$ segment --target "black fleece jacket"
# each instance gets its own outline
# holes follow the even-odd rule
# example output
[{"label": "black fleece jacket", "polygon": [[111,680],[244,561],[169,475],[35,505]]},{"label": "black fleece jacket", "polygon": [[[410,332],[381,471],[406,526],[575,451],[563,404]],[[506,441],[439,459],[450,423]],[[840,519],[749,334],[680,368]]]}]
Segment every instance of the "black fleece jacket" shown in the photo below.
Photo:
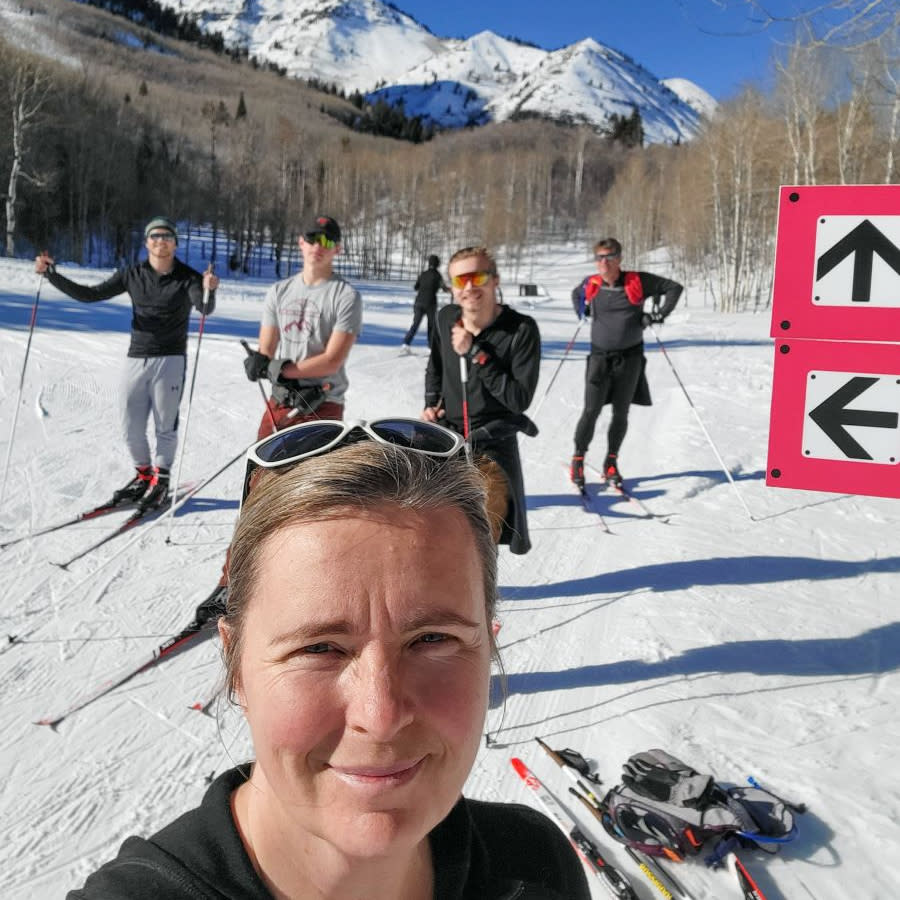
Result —
[{"label": "black fleece jacket", "polygon": [[[535,320],[504,305],[496,319],[475,338],[468,361],[467,403],[471,430],[501,420],[513,418],[525,412],[532,400],[538,383],[541,353],[540,334]],[[458,356],[452,347],[451,328],[461,316],[461,308],[455,304],[449,304],[439,311],[426,374],[425,406],[434,406],[441,397],[447,422],[461,433],[463,424],[462,403],[462,386]]]},{"label": "black fleece jacket", "polygon": [[414,305],[426,309],[436,309],[437,301],[437,295],[439,291],[449,291],[440,273],[434,268],[428,268],[419,275],[415,283],[414,288],[417,292]]},{"label": "black fleece jacket", "polygon": [[[549,819],[528,807],[460,799],[446,818],[429,834],[435,875],[434,900],[591,900],[582,864],[564,836]],[[199,807],[187,813],[149,839],[127,838],[117,857],[89,876],[83,888],[69,892],[67,900],[269,900],[272,896],[256,872],[244,848],[231,814],[230,795],[245,779],[240,768],[226,771],[211,785]],[[372,886],[372,898],[381,898],[377,885]]]},{"label": "black fleece jacket", "polygon": [[59,274],[55,267],[48,270],[46,277],[53,286],[74,299],[83,302],[95,302],[105,300],[127,292],[132,302],[131,340],[127,356],[134,358],[143,358],[185,354],[191,307],[210,315],[215,309],[215,292],[210,292],[208,304],[204,310],[202,279],[201,274],[175,258],[172,271],[164,275],[157,273],[147,261],[117,270],[110,278],[94,286],[81,285]]}]

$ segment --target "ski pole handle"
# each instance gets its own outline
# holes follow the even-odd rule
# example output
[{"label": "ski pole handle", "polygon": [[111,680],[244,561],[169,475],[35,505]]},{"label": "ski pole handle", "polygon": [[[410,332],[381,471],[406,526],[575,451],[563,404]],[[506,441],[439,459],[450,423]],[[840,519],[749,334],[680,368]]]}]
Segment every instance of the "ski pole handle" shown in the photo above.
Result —
[{"label": "ski pole handle", "polygon": [[467,357],[464,355],[460,355],[459,360],[462,397],[463,437],[465,442],[466,454],[467,458],[471,461],[472,451],[470,441],[470,429],[468,403],[468,393],[467,389],[468,375]]},{"label": "ski pole handle", "polygon": [[[203,289],[202,303],[203,307],[202,314],[205,317],[207,313],[210,293],[210,289],[204,284]],[[204,275],[214,274],[214,265],[211,261],[204,272]]]},{"label": "ski pole handle", "polygon": [[[278,429],[273,412],[263,386],[258,380],[257,382],[259,389],[272,429],[271,434],[277,433]],[[244,348],[248,356],[253,355],[253,351],[246,340],[241,339],[240,343]]]}]

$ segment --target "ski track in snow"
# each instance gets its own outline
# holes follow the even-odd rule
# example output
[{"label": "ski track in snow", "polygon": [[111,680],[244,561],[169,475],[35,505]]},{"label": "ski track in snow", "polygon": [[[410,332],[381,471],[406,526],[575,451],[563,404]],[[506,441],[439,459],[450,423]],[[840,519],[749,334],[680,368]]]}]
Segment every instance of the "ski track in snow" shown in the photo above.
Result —
[{"label": "ski track in snow", "polygon": [[[532,742],[535,736],[594,758],[607,785],[629,754],[659,745],[725,782],[742,783],[748,775],[809,805],[798,839],[775,858],[749,854],[747,861],[770,900],[888,897],[895,881],[883,854],[900,846],[900,677],[900,628],[895,586],[900,569],[894,500],[769,489],[764,485],[773,351],[767,314],[720,315],[699,305],[699,286],[658,333],[697,410],[729,467],[752,520],[733,492],[659,346],[647,335],[648,376],[655,405],[634,408],[620,460],[630,491],[655,513],[672,514],[670,526],[639,517],[633,506],[608,490],[593,495],[613,534],[606,534],[566,479],[572,432],[580,410],[588,327],[565,362],[559,363],[575,328],[567,292],[591,268],[584,250],[571,249],[536,259],[529,278],[551,295],[545,303],[521,305],[540,324],[545,352],[535,409],[557,369],[559,376],[537,415],[540,436],[521,440],[534,550],[523,558],[500,552],[500,643],[509,690],[504,704],[495,692],[485,727],[492,741],[480,751],[466,790],[469,796],[528,803],[530,799],[508,763],[519,754],[565,803],[568,784]],[[0,789],[0,895],[15,898],[58,898],[114,853],[128,834],[149,835],[200,800],[209,775],[251,757],[250,738],[238,712],[220,696],[208,717],[188,707],[214,697],[221,675],[217,640],[206,641],[127,682],[51,730],[31,723],[67,705],[130,660],[138,661],[186,623],[217,581],[236,513],[243,463],[238,462],[200,492],[174,519],[135,539],[120,537],[64,572],[49,564],[77,553],[121,521],[115,514],[0,550],[0,630],[23,641],[1,646],[0,755],[7,775]],[[25,381],[0,527],[0,541],[61,520],[100,503],[131,474],[117,424],[118,377],[127,346],[127,303],[76,305],[45,284]],[[258,387],[244,379],[240,338],[255,334],[267,281],[225,281],[204,335],[182,478],[203,479],[254,439],[261,409]],[[349,360],[348,419],[420,413],[425,363],[424,325],[409,357],[398,352],[411,316],[412,286],[359,283],[366,303],[365,330]],[[28,262],[0,259],[0,459],[6,455],[35,282]],[[677,872],[699,895],[719,899],[734,895],[726,876],[690,863]],[[631,878],[643,900],[656,896],[649,884],[589,819],[581,823]],[[599,465],[609,413],[604,413],[588,461]],[[107,272],[72,273],[85,282]]]}]

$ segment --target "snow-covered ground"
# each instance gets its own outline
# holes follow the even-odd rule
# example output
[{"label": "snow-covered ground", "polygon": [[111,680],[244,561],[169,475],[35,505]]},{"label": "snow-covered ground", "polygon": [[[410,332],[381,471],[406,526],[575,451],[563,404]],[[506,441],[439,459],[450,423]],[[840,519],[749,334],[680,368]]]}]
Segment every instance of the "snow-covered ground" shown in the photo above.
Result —
[{"label": "snow-covered ground", "polygon": [[[534,413],[541,435],[521,440],[534,550],[523,558],[501,550],[502,647],[509,697],[488,712],[491,745],[482,748],[466,791],[473,797],[532,802],[508,761],[518,754],[563,797],[568,784],[532,740],[578,749],[595,760],[608,784],[630,753],[660,746],[724,781],[742,782],[749,774],[810,806],[797,839],[777,858],[748,858],[769,900],[891,897],[896,893],[891,851],[900,850],[900,627],[896,583],[900,562],[896,503],[884,499],[768,489],[764,477],[773,354],[766,315],[720,315],[701,307],[695,292],[659,332],[689,394],[735,478],[730,486],[665,358],[649,340],[648,371],[655,405],[633,410],[621,466],[635,495],[671,523],[638,518],[633,506],[602,493],[595,500],[613,534],[606,534],[566,481],[573,427],[580,409],[586,330],[566,363],[559,363],[576,326],[567,297],[570,286],[591,269],[584,250],[536,259],[533,279],[550,293],[528,308],[542,330],[544,358]],[[0,897],[57,899],[110,856],[129,833],[149,834],[200,800],[209,776],[248,756],[248,734],[234,710],[221,702],[213,719],[188,708],[211,697],[219,676],[218,641],[209,641],[139,676],[51,730],[34,724],[183,626],[216,582],[234,520],[242,465],[238,462],[191,500],[174,521],[116,540],[64,571],[54,566],[105,533],[111,519],[86,523],[0,550],[0,632],[21,638],[0,648],[0,763]],[[130,475],[115,412],[119,368],[126,351],[128,301],[80,305],[44,285],[24,387],[0,525],[0,542],[77,513],[103,500]],[[239,338],[255,340],[265,282],[225,281],[203,339],[182,477],[199,480],[252,442],[262,407],[258,387],[245,379]],[[363,283],[365,331],[350,357],[347,417],[419,414],[423,395],[424,330],[417,339],[418,356],[397,356],[413,301],[410,285]],[[0,260],[0,458],[5,459],[37,278],[26,262]],[[737,896],[728,877],[691,863],[680,872],[706,898]],[[648,900],[656,894],[632,865],[598,835]],[[86,282],[106,273],[63,269]],[[598,437],[590,461],[602,460],[603,438]],[[514,285],[507,287],[508,302],[522,304]]]}]

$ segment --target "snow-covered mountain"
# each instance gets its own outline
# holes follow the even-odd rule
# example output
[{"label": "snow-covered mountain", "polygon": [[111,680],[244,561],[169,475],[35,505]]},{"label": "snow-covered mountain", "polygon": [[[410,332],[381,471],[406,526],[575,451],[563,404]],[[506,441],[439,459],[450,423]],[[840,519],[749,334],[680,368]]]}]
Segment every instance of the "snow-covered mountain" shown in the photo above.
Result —
[{"label": "snow-covered mountain", "polygon": [[408,70],[441,50],[444,43],[410,16],[379,0],[211,0],[171,0],[178,13],[192,15],[205,30],[221,33],[227,44],[246,47],[250,54],[284,67],[290,76],[333,82],[348,90],[369,90],[382,81],[393,82]]},{"label": "snow-covered mountain", "polygon": [[486,30],[464,40],[439,38],[409,15],[380,0],[212,0],[177,0],[177,12],[194,15],[203,28],[222,34],[227,43],[243,46],[252,55],[284,67],[291,77],[314,78],[396,104],[402,99],[407,115],[418,115],[443,127],[457,127],[526,116],[545,117],[604,128],[611,115],[627,116],[639,109],[647,142],[672,142],[695,135],[701,115],[713,109],[716,103],[703,89],[684,79],[672,79],[669,86],[627,56],[590,38],[552,52],[504,38]]},{"label": "snow-covered mountain", "polygon": [[661,80],[662,83],[678,96],[681,100],[694,109],[702,116],[711,117],[715,112],[718,106],[717,102],[707,91],[688,79],[674,77]]}]

